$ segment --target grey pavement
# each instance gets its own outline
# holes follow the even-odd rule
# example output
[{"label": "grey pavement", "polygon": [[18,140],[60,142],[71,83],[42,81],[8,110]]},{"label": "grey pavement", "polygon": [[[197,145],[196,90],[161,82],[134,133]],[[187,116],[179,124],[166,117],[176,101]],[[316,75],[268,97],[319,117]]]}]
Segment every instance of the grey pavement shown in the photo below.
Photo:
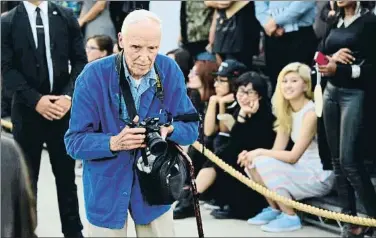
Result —
[{"label": "grey pavement", "polygon": [[[38,222],[37,235],[40,237],[62,237],[59,215],[55,183],[48,157],[48,153],[44,151],[42,160],[38,186]],[[207,210],[201,209],[202,213],[204,232],[206,237],[336,237],[335,234],[310,226],[305,226],[300,230],[295,232],[274,234],[261,231],[258,227],[248,225],[245,221],[233,220],[217,220],[212,218]],[[197,237],[196,222],[194,218],[190,218],[174,221],[176,237]],[[76,177],[80,207],[80,213],[84,228],[84,237],[86,234],[87,221],[85,215],[83,195],[82,178]],[[134,223],[130,223],[128,227],[128,237],[135,237]]]}]

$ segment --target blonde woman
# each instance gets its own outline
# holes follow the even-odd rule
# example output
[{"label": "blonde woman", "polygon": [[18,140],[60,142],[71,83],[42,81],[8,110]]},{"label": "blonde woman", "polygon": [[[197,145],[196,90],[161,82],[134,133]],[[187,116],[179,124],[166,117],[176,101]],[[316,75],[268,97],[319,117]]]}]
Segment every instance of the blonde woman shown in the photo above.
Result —
[{"label": "blonde woman", "polygon": [[[324,195],[330,192],[332,188],[334,177],[331,171],[324,171],[319,155],[316,135],[317,119],[314,108],[313,98],[311,88],[311,71],[308,66],[300,63],[290,63],[280,73],[277,81],[277,85],[273,101],[276,119],[275,130],[277,133],[273,148],[270,150],[260,148],[249,152],[243,151],[239,156],[238,161],[245,169],[248,175],[255,181],[274,191],[283,196],[298,200],[311,197],[315,197]],[[301,228],[301,221],[293,209],[282,204],[267,199],[270,206],[254,217],[248,220],[248,224],[261,225],[261,230],[269,232],[280,232],[293,231]],[[285,150],[290,138],[294,141],[294,145],[291,151]]]}]

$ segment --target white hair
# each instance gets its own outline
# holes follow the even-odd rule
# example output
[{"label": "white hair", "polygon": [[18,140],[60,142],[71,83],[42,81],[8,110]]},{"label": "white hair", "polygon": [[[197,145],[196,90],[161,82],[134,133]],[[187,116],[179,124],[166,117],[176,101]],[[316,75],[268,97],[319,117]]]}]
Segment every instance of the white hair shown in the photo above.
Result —
[{"label": "white hair", "polygon": [[129,27],[129,25],[144,21],[152,21],[156,23],[160,26],[161,29],[162,25],[162,22],[160,18],[154,13],[150,11],[142,9],[138,10],[135,10],[128,14],[126,18],[124,19],[121,30],[122,35],[125,35],[128,27]]}]

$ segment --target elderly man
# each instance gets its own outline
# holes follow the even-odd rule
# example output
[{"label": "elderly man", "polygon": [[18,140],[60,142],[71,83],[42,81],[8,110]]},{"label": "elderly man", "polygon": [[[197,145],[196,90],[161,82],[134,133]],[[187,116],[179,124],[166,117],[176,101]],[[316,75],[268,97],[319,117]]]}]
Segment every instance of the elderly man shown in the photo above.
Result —
[{"label": "elderly man", "polygon": [[[156,94],[157,80],[161,80],[163,86],[164,96],[163,104],[165,109],[174,116],[196,112],[186,93],[184,77],[177,64],[171,58],[158,54],[161,38],[161,22],[157,16],[146,10],[137,10],[130,13],[124,21],[121,32],[118,36],[124,55],[123,64],[125,75],[121,73],[119,79],[116,67],[117,56],[111,56],[89,63],[77,79],[73,101],[70,125],[65,137],[65,141],[68,153],[74,158],[83,160],[84,168],[83,176],[86,211],[89,222],[89,236],[112,237],[126,237],[127,215],[128,208],[136,226],[137,236],[170,237],[174,235],[172,210],[170,205],[158,206],[151,206],[143,199],[138,178],[134,166],[134,157],[132,152],[136,149],[145,147],[145,128],[129,128],[126,122],[139,122],[150,116],[159,117],[161,121],[166,120],[161,101]],[[181,122],[173,122],[171,126],[161,128],[160,134],[181,145],[190,145],[198,138],[198,123],[194,122],[185,123]],[[128,82],[137,112],[136,118],[129,118],[130,113],[124,101],[119,84]],[[123,82],[119,81],[123,77]]]}]

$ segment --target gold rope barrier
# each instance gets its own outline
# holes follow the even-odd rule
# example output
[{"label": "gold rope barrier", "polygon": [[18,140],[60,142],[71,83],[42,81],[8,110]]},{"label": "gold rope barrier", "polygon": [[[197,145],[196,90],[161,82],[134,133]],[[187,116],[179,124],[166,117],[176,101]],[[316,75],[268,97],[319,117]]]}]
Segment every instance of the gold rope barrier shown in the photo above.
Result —
[{"label": "gold rope barrier", "polygon": [[1,119],[1,125],[6,128],[10,130],[12,130],[13,126],[11,122],[7,121],[8,120]]},{"label": "gold rope barrier", "polygon": [[[226,172],[246,185],[264,196],[269,198],[275,201],[282,203],[287,206],[292,207],[298,210],[318,216],[343,222],[348,223],[371,227],[376,227],[376,219],[367,218],[352,216],[345,214],[330,211],[322,209],[298,202],[282,196],[264,187],[250,179],[226,163],[217,156],[211,151],[204,147],[204,155],[210,160]],[[196,141],[192,146],[201,153],[203,149],[203,144]]]},{"label": "gold rope barrier", "polygon": [[[376,219],[367,218],[352,216],[345,214],[330,211],[322,209],[298,202],[282,196],[273,191],[266,188],[253,181],[239,172],[229,165],[222,160],[212,152],[206,148],[204,150],[204,155],[210,160],[226,172],[246,185],[264,196],[269,198],[275,201],[280,202],[287,206],[295,208],[297,210],[312,214],[318,216],[327,218],[348,223],[372,227],[376,227]],[[7,129],[12,130],[12,123],[8,121],[1,119],[1,125]],[[201,152],[203,149],[203,145],[196,141],[192,146],[197,150]]]}]

